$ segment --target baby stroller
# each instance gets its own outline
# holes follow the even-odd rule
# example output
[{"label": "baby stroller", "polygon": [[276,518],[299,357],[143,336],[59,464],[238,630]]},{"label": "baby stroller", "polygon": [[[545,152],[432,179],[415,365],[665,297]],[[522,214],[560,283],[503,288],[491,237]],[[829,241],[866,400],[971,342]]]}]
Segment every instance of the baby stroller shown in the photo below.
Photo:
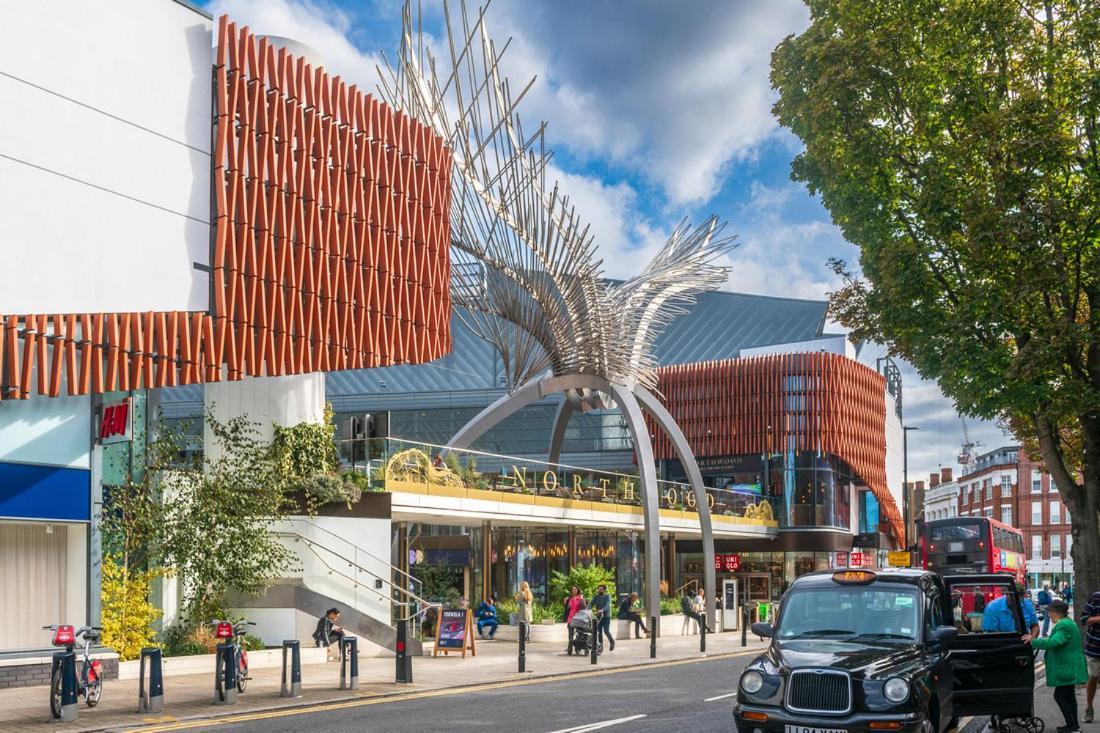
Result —
[{"label": "baby stroller", "polygon": [[575,654],[585,656],[589,655],[595,642],[594,635],[594,622],[592,612],[587,609],[579,609],[568,623],[568,628],[572,636],[572,641],[568,649],[570,655]]}]

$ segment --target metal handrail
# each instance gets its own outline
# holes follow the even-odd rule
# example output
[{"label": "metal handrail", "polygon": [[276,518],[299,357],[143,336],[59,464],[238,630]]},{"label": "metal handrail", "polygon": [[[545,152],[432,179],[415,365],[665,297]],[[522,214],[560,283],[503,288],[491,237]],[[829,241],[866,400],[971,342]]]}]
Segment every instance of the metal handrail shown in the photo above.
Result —
[{"label": "metal handrail", "polygon": [[379,598],[388,601],[392,607],[406,609],[414,603],[424,609],[417,612],[397,617],[398,621],[407,621],[415,618],[423,613],[427,608],[434,607],[442,608],[442,604],[436,603],[428,600],[411,591],[394,584],[391,579],[387,579],[311,539],[295,532],[274,532],[275,536],[303,543],[322,564],[329,570],[330,574],[338,575],[357,586],[361,585],[361,581],[334,567],[316,548],[319,547],[367,575],[389,585],[392,590],[401,592],[406,596],[406,600],[402,602],[395,600],[391,595],[372,590]]},{"label": "metal handrail", "polygon": [[[396,566],[392,565],[389,561],[379,557],[368,550],[353,544],[343,537],[332,531],[310,520],[301,518],[289,518],[284,521],[293,522],[298,522],[306,525],[313,529],[318,530],[354,547],[357,552],[361,552],[385,566],[392,572],[395,572],[412,582],[421,586],[423,585],[422,581],[409,573]],[[330,548],[326,547],[325,549],[341,558],[342,556]],[[357,561],[348,560],[349,564],[357,565]]]}]

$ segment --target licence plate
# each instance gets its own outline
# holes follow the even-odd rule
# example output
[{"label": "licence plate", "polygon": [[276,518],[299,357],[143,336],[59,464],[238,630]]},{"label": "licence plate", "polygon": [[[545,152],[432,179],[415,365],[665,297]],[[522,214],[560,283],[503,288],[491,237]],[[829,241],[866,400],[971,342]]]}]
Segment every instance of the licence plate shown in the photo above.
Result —
[{"label": "licence plate", "polygon": [[962,542],[950,542],[949,545],[948,551],[954,553],[965,552],[965,544]]},{"label": "licence plate", "polygon": [[847,733],[846,729],[821,728],[787,724],[785,727],[785,733]]}]

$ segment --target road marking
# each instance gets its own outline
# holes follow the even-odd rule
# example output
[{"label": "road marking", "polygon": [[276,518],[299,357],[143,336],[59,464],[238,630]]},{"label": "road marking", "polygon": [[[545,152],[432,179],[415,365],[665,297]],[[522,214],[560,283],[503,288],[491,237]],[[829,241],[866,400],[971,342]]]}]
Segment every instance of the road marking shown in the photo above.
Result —
[{"label": "road marking", "polygon": [[298,706],[219,717],[210,717],[163,725],[148,726],[135,729],[147,733],[157,733],[292,716],[379,704],[461,694],[469,694],[483,691],[613,674],[684,665],[692,663],[717,661],[760,653],[759,648],[710,656],[705,659],[691,658],[658,662],[642,663],[621,667],[562,674],[479,685],[470,685],[409,693],[387,694],[368,694],[359,699],[317,704],[303,703]]},{"label": "road marking", "polygon": [[646,717],[645,713],[637,715],[605,721],[554,731],[550,733],[587,733],[619,724],[636,720]]},{"label": "road marking", "polygon": [[704,702],[708,702],[715,701],[732,697],[736,696],[738,692],[730,693],[709,698],[705,698]]}]

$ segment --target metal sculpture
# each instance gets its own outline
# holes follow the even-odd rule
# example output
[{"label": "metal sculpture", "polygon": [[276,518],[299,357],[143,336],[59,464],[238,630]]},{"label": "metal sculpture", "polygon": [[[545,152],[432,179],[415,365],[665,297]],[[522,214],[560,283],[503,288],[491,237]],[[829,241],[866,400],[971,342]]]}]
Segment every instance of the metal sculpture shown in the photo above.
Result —
[{"label": "metal sculpture", "polygon": [[485,27],[483,7],[473,19],[463,5],[456,17],[445,3],[443,45],[449,63],[438,64],[421,22],[405,4],[402,41],[396,59],[380,72],[383,94],[391,105],[416,118],[446,140],[452,152],[452,298],[467,327],[496,346],[502,356],[509,393],[477,415],[447,443],[450,448],[467,448],[488,429],[524,407],[556,392],[564,395],[551,438],[550,461],[558,459],[566,425],[573,412],[618,407],[627,422],[637,453],[646,542],[646,606],[656,610],[660,600],[658,487],[650,435],[643,413],[647,413],[675,445],[695,492],[703,538],[708,620],[713,624],[715,593],[713,534],[702,480],[687,440],[653,392],[657,383],[653,345],[663,328],[686,310],[697,293],[718,288],[729,271],[715,262],[734,246],[734,238],[722,235],[723,224],[713,217],[694,229],[684,221],[640,274],[621,283],[605,280],[593,235],[556,183],[547,182],[551,153],[546,147],[544,123],[528,135],[516,110],[534,79],[515,96],[499,65],[507,44],[498,49]]}]

